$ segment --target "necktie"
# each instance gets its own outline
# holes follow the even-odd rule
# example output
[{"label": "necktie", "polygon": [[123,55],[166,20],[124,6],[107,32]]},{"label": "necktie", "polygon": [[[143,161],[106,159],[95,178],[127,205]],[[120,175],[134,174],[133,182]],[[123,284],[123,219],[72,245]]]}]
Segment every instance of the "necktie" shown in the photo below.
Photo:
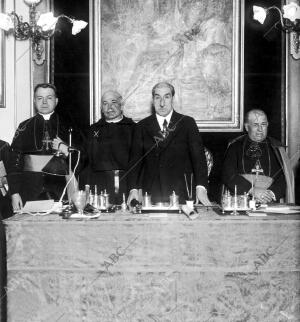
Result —
[{"label": "necktie", "polygon": [[164,119],[163,125],[163,129],[162,133],[164,137],[166,137],[167,131],[167,129],[168,123],[166,119]]}]

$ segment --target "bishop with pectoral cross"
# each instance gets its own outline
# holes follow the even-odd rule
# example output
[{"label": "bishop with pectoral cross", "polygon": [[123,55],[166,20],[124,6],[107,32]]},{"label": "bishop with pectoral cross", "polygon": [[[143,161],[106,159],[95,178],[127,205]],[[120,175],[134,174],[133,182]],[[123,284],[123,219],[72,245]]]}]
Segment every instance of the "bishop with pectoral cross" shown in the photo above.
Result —
[{"label": "bishop with pectoral cross", "polygon": [[63,150],[67,150],[67,145],[62,142],[68,142],[68,133],[67,128],[59,117],[55,110],[58,100],[55,85],[48,84],[38,84],[34,90],[34,102],[36,110],[36,115],[20,124],[13,139],[11,157],[9,162],[8,181],[12,198],[13,211],[19,210],[24,206],[25,202],[30,201],[44,199],[52,199],[59,200],[66,183],[66,178],[58,173],[48,173],[43,170],[53,156],[53,152],[57,150],[61,151],[66,155]]},{"label": "bishop with pectoral cross", "polygon": [[287,186],[288,188],[289,200],[293,200],[292,179],[289,175],[290,171],[284,170],[289,168],[286,154],[280,142],[268,136],[267,137],[268,121],[266,114],[261,110],[257,109],[252,109],[245,116],[245,129],[247,134],[238,137],[230,142],[225,155],[223,166],[223,182],[228,189],[233,193],[235,185],[237,186],[238,194],[243,194],[251,191],[253,182],[255,198],[261,203],[268,203],[278,201],[285,196]]}]

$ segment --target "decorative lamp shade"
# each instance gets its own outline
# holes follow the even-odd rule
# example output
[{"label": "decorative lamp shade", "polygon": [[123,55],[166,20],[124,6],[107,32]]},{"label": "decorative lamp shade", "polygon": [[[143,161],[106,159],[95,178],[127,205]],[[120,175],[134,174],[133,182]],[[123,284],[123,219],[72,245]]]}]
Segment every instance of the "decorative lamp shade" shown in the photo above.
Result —
[{"label": "decorative lamp shade", "polygon": [[54,155],[47,164],[46,164],[42,170],[42,172],[52,175],[60,176],[64,176],[68,174],[69,173],[67,164],[64,158],[58,155]]},{"label": "decorative lamp shade", "polygon": [[[8,14],[0,13],[0,30],[3,29],[9,34],[13,34],[17,40],[25,40],[30,39],[32,44],[32,57],[37,65],[42,65],[46,59],[45,51],[43,42],[52,38],[55,33],[56,24],[59,19],[63,19],[72,24],[72,34],[75,35],[87,26],[87,22],[69,17],[64,14],[62,14],[55,18],[52,12],[48,12],[40,14],[36,9],[37,5],[43,0],[23,0],[29,7],[29,22],[23,21],[23,18],[13,11]],[[12,28],[13,32],[9,32]]]},{"label": "decorative lamp shade", "polygon": [[283,5],[282,10],[276,6],[272,6],[267,8],[257,6],[253,6],[253,18],[258,21],[262,24],[264,24],[267,15],[272,11],[279,15],[279,19],[265,34],[266,36],[272,28],[280,28],[284,32],[290,34],[290,53],[294,59],[300,59],[300,8],[299,4],[294,1],[289,1],[289,4]]},{"label": "decorative lamp shade", "polygon": [[30,6],[31,5],[36,5],[40,2],[42,1],[40,0],[24,0],[25,3]]}]

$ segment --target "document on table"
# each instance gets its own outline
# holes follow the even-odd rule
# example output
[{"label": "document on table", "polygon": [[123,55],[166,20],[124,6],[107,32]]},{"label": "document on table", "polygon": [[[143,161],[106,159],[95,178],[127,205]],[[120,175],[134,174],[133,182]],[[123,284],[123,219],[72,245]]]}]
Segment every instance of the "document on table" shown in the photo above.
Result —
[{"label": "document on table", "polygon": [[45,200],[31,201],[27,201],[25,205],[22,209],[23,214],[24,213],[28,213],[47,212],[51,210],[53,208],[54,204],[54,200],[52,199],[50,200]]},{"label": "document on table", "polygon": [[294,214],[299,213],[300,215],[300,206],[294,205],[279,204],[277,205],[270,205],[263,209],[262,211],[268,213],[289,214]]},{"label": "document on table", "polygon": [[259,211],[254,211],[252,212],[247,212],[247,215],[251,217],[262,217],[267,216],[267,214],[263,212]]}]

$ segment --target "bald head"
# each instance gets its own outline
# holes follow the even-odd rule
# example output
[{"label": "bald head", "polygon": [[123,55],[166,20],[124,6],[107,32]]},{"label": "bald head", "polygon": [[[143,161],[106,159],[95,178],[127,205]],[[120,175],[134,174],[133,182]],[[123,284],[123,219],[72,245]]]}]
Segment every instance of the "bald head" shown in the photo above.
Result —
[{"label": "bald head", "polygon": [[245,128],[247,132],[250,139],[255,142],[261,142],[265,140],[267,136],[268,128],[268,120],[266,115],[265,112],[259,109],[253,109],[248,112],[245,117]]},{"label": "bald head", "polygon": [[110,121],[113,120],[121,119],[123,114],[122,107],[122,96],[116,91],[112,90],[108,90],[102,95],[101,102],[101,109],[105,119]]},{"label": "bald head", "polygon": [[108,98],[114,98],[120,101],[120,102],[122,101],[122,97],[120,93],[114,90],[109,90],[105,92],[104,92],[102,96],[101,101],[104,102],[102,101]]},{"label": "bald head", "polygon": [[245,116],[245,123],[249,123],[249,119],[253,117],[254,115],[254,117],[259,116],[265,116],[266,120],[267,118],[267,117],[264,111],[260,109],[253,109],[249,111],[248,111]]}]

